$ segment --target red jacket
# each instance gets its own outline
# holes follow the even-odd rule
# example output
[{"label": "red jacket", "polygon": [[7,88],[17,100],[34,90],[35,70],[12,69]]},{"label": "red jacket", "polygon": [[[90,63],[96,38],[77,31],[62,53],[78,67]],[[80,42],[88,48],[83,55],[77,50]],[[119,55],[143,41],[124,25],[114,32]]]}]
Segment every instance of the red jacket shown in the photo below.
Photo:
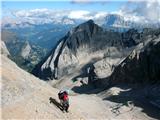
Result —
[{"label": "red jacket", "polygon": [[68,100],[68,95],[66,94],[64,94],[63,99],[64,101]]}]

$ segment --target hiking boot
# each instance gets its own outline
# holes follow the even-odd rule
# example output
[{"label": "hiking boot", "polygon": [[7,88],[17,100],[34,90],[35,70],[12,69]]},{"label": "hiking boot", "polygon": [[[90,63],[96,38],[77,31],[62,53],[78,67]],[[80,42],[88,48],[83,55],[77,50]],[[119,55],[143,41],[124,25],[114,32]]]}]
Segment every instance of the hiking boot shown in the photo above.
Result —
[{"label": "hiking boot", "polygon": [[67,113],[70,111],[66,110]]}]

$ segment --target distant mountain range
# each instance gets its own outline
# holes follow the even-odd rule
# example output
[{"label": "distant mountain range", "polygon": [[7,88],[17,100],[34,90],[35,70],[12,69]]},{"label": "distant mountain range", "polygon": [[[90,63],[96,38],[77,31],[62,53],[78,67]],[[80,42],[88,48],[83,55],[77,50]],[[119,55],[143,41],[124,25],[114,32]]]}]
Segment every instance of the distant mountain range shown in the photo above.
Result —
[{"label": "distant mountain range", "polygon": [[[132,15],[127,15],[119,13],[94,12],[80,11],[53,11],[49,11],[46,9],[36,9],[38,10],[22,11],[17,11],[14,13],[14,17],[3,17],[1,26],[2,28],[2,37],[6,35],[8,36],[3,38],[3,39],[8,49],[12,56],[22,55],[22,56],[27,53],[24,53],[22,48],[25,48],[26,44],[27,43],[32,52],[29,52],[33,55],[38,57],[32,61],[38,60],[37,61],[36,63],[40,61],[46,54],[54,48],[56,47],[58,41],[66,35],[68,31],[73,31],[71,30],[80,24],[85,22],[89,19],[91,19],[105,31],[125,32],[129,30],[130,29],[134,28],[141,31],[142,29],[147,28],[156,28],[160,27],[160,20],[154,21],[154,22],[139,16]],[[126,41],[127,46],[128,45],[132,45],[131,41]],[[79,13],[83,14],[81,16],[77,17],[74,16],[77,14],[81,14]],[[41,51],[45,51],[45,54],[41,55]],[[6,41],[6,39],[8,40],[10,41]],[[31,61],[32,59],[28,60]],[[23,54],[20,53],[22,52]]]},{"label": "distant mountain range", "polygon": [[[1,40],[2,38],[4,49],[6,45],[7,50],[8,48],[9,57],[15,62],[22,68],[28,71],[31,71],[37,63],[38,63],[45,57],[48,52],[48,50],[37,45],[24,39],[20,37],[15,33],[7,30],[3,30],[1,31],[2,35]],[[8,53],[7,52],[6,49],[4,52]]]},{"label": "distant mountain range", "polygon": [[[120,13],[112,13],[98,12],[88,13],[85,11],[67,11],[63,13],[64,12],[54,12],[54,14],[51,12],[47,10],[37,10],[35,11],[24,11],[27,12],[21,11],[17,11],[15,14],[16,17],[12,18],[6,17],[2,18],[2,29],[8,30],[14,32],[21,37],[26,39],[42,47],[50,50],[56,44],[59,39],[63,37],[66,33],[74,27],[90,19],[94,20],[95,23],[104,28],[107,30],[111,30],[120,32],[124,32],[132,28],[137,28],[135,29],[141,30],[144,28],[159,28],[160,26],[160,20],[154,21],[154,22],[144,18],[143,16],[127,15]],[[81,12],[85,15],[79,17],[79,18],[74,17],[75,13],[77,12]],[[30,14],[30,16],[27,16],[27,13]],[[33,13],[35,12],[36,14]]]},{"label": "distant mountain range", "polygon": [[61,38],[70,30],[74,27],[90,19],[94,20],[95,23],[104,28],[108,30],[112,30],[122,32],[126,31],[132,28],[137,28],[135,29],[141,30],[144,28],[159,28],[160,26],[160,20],[158,19],[154,20],[154,21],[144,17],[145,16],[140,16],[133,14],[125,14],[122,12],[109,13],[105,12],[92,12],[79,10],[75,11],[70,10],[62,11],[54,11],[46,9],[36,9],[34,10],[20,10],[13,12],[13,17],[3,17],[2,19],[2,23],[1,25],[2,29],[9,30],[13,32],[15,32],[21,37],[23,37],[29,41],[31,41],[36,44],[48,49],[52,48],[57,41]]},{"label": "distant mountain range", "polygon": [[17,34],[19,37],[23,38],[22,40],[24,39],[36,44],[37,45],[41,46],[43,48],[50,50],[50,48],[54,47],[55,43],[64,35],[66,34],[66,32],[70,30],[74,25],[53,24],[49,24],[49,23],[47,24],[39,24],[41,25],[30,24],[30,26],[25,27],[21,27],[18,25],[19,26],[9,27],[3,27],[2,30],[6,30]]},{"label": "distant mountain range", "polygon": [[[49,50],[56,44],[59,39],[63,37],[66,33],[74,27],[82,23],[91,18],[97,24],[103,28],[107,30],[111,30],[120,32],[124,32],[132,28],[139,29],[137,30],[141,30],[144,28],[159,28],[160,26],[160,21],[158,20],[153,22],[148,20],[143,17],[133,15],[133,16],[126,15],[118,13],[113,13],[111,14],[103,12],[91,13],[85,15],[78,18],[73,18],[73,15],[72,15],[74,11],[69,11],[63,14],[63,13],[56,12],[54,17],[51,13],[51,16],[47,15],[45,15],[45,12],[36,12],[37,15],[33,14],[31,11],[31,15],[26,17],[24,12],[24,16],[21,12],[23,11],[18,11],[15,16],[17,17],[13,18],[6,18],[6,17],[2,19],[2,29],[7,30],[14,32],[21,37],[26,39],[38,45],[43,48],[45,48]],[[77,12],[75,11],[74,15]]]},{"label": "distant mountain range", "polygon": [[[160,21],[159,19],[153,20],[146,18],[143,16],[132,14],[126,14],[122,12],[109,13],[105,12],[98,12],[80,11],[53,11],[46,9],[38,9],[34,10],[27,10],[29,11],[20,10],[13,13],[13,14],[15,17],[14,18],[10,17],[6,17],[2,18],[2,28],[7,28],[9,29],[32,27],[36,25],[50,24],[51,26],[54,25],[77,25],[90,19],[94,20],[96,24],[106,28],[110,27],[121,28],[131,28],[138,27],[142,28],[147,27],[159,27],[160,25]],[[80,14],[80,16],[77,16],[77,14]]]}]

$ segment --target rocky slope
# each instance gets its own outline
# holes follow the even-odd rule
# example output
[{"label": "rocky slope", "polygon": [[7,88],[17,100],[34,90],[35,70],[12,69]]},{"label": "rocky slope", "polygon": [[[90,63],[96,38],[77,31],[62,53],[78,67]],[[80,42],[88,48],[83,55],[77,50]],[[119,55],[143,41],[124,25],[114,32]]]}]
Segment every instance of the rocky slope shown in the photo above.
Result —
[{"label": "rocky slope", "polygon": [[5,56],[10,56],[10,54],[4,42],[2,40],[1,42],[1,54],[3,54]]},{"label": "rocky slope", "polygon": [[[39,64],[36,67],[33,71],[33,74],[43,79],[47,79],[60,78],[65,75],[68,74],[72,73],[75,69],[77,67],[81,66],[81,67],[86,65],[87,64],[92,64],[97,61],[107,56],[111,57],[115,57],[122,58],[127,55],[131,51],[129,49],[125,52],[125,48],[134,46],[138,44],[142,39],[140,39],[140,35],[141,34],[136,31],[130,31],[124,35],[124,36],[128,34],[128,35],[125,39],[124,37],[123,39],[123,35],[117,32],[105,31],[91,20],[90,20],[73,29],[64,37],[61,39],[57,45],[52,51],[49,56],[45,59]],[[135,33],[133,38],[133,32],[137,32]]]},{"label": "rocky slope", "polygon": [[[106,107],[103,107],[103,103],[100,98],[96,97],[97,96],[92,96],[93,98],[88,105],[87,100],[89,96],[85,95],[77,96],[78,97],[70,96],[70,102],[71,104],[70,109],[70,113],[66,114],[62,112],[59,108],[59,101],[57,97],[58,90],[53,88],[43,81],[40,80],[36,78],[32,75],[19,68],[16,64],[11,61],[6,57],[2,55],[2,64],[1,68],[2,72],[2,89],[1,87],[2,92],[1,107],[2,119],[76,119],[103,118],[107,117],[107,114],[102,111],[106,111]],[[96,108],[95,110],[90,111],[86,110],[86,106],[90,107],[92,106]],[[96,111],[97,109],[99,112],[98,114]],[[81,105],[83,104],[81,103],[85,104],[87,105]]]},{"label": "rocky slope", "polygon": [[139,44],[133,52],[119,65],[115,68],[115,70],[112,75],[111,82],[115,84],[122,83],[149,83],[147,82],[155,83],[160,82],[160,44],[160,35],[157,37],[152,37],[148,38],[148,40],[143,43]]},{"label": "rocky slope", "polygon": [[155,84],[159,83],[160,78],[159,73],[160,69],[160,65],[159,61],[160,57],[159,50],[160,52],[160,30],[158,29],[151,32],[151,31],[142,39],[145,39],[142,43],[138,44],[135,48],[126,58],[122,59],[115,59],[107,58],[107,57],[98,62],[94,63],[94,68],[95,75],[94,73],[95,80],[92,80],[92,83],[98,87],[106,87],[112,85],[125,83],[134,84],[139,84],[137,83],[144,84],[151,84],[149,83]]},{"label": "rocky slope", "polygon": [[[21,69],[13,62],[3,55],[2,56],[2,66],[1,64],[2,77],[1,81],[2,85],[1,89],[2,93],[1,100],[1,115],[2,119],[47,119],[51,120],[56,119],[80,119],[84,120],[91,119],[140,119],[147,120],[151,119],[155,120],[159,118],[158,113],[160,112],[155,108],[150,106],[146,106],[145,109],[140,107],[135,104],[128,102],[122,103],[112,102],[112,100],[107,100],[104,98],[117,95],[121,92],[127,92],[128,90],[115,87],[108,90],[108,92],[104,91],[103,93],[99,94],[100,97],[94,94],[87,95],[83,94],[82,95],[74,94],[71,91],[69,95],[70,99],[70,106],[69,113],[63,113],[60,109],[59,103],[57,97],[58,90],[49,86],[46,82],[42,81],[30,74]],[[116,99],[122,99],[120,97]],[[150,114],[153,112],[154,110],[154,114]]]}]

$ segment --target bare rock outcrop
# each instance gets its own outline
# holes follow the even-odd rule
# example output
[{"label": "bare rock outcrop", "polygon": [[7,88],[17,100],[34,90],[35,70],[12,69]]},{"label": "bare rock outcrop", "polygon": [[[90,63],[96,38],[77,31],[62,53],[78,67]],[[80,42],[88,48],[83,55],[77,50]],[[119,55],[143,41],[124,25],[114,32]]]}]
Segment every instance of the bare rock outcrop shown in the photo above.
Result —
[{"label": "bare rock outcrop", "polygon": [[84,65],[91,62],[92,61],[96,60],[97,61],[101,59],[105,56],[107,47],[110,46],[114,46],[117,50],[123,47],[123,41],[121,40],[121,36],[118,32],[105,31],[91,20],[90,20],[73,29],[65,36],[60,40],[56,47],[52,51],[47,58],[37,65],[33,71],[33,74],[41,78],[46,80],[49,79],[59,78],[63,76],[64,75],[69,74],[74,71],[76,67],[80,65]]},{"label": "bare rock outcrop", "polygon": [[144,42],[138,45],[134,51],[123,61],[122,60],[121,64],[116,67],[111,77],[111,80],[112,84],[125,83],[155,83],[160,82],[160,43],[160,36],[159,36],[155,38],[150,37]]},{"label": "bare rock outcrop", "polygon": [[10,54],[4,42],[2,40],[1,42],[1,54],[5,55],[6,56],[10,56]]},{"label": "bare rock outcrop", "polygon": [[21,56],[25,59],[27,59],[29,56],[32,48],[31,47],[28,41],[26,41],[25,44],[24,44],[20,54],[21,54]]},{"label": "bare rock outcrop", "polygon": [[107,58],[103,59],[95,63],[94,66],[95,67],[94,72],[95,72],[97,77],[100,78],[104,78],[108,77],[113,73],[114,69],[114,67],[120,63],[121,59],[122,58],[113,58],[115,59],[111,58]]},{"label": "bare rock outcrop", "polygon": [[[82,24],[81,24],[70,31],[58,42],[56,46],[45,59],[40,62],[33,70],[32,73],[36,76],[44,80],[47,80],[60,79],[66,75],[72,74],[78,69],[80,69],[84,72],[81,74],[87,74],[81,69],[86,69],[87,65],[92,64],[92,66],[95,62],[95,67],[96,65],[97,71],[104,71],[100,73],[97,72],[97,74],[100,78],[105,77],[106,77],[112,74],[114,66],[120,61],[124,58],[128,56],[133,49],[134,49],[136,45],[140,44],[142,41],[142,45],[147,39],[148,38],[145,36],[151,35],[151,38],[155,38],[153,37],[160,33],[159,32],[158,30],[145,30],[142,32],[138,32],[137,30],[133,29],[123,33],[120,33],[112,31],[106,31],[97,25],[91,20],[90,20],[86,22]],[[117,61],[117,63],[110,63],[108,64],[107,62],[104,64],[103,59],[109,61],[107,60]],[[101,66],[101,62],[97,63],[96,62],[100,60],[102,60],[103,61]],[[102,70],[103,65],[107,66]],[[104,75],[99,75],[102,73]]]}]

